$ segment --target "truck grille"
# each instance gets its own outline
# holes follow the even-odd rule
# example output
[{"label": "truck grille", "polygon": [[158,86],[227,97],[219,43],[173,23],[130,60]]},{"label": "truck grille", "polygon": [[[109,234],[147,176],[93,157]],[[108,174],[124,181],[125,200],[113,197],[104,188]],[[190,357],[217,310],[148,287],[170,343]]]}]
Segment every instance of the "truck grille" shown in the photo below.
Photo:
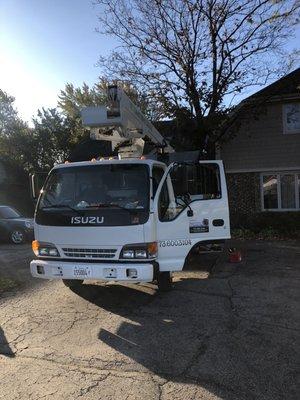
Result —
[{"label": "truck grille", "polygon": [[117,249],[97,249],[75,248],[62,248],[63,252],[64,252],[65,256],[75,258],[84,258],[91,259],[95,258],[100,259],[114,258],[116,254]]}]

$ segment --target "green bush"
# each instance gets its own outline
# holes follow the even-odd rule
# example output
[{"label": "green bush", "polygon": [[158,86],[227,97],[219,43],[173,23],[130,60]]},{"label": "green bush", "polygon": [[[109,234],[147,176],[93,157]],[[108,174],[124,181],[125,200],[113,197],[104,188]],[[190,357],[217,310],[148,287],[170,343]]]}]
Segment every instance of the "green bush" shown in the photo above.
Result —
[{"label": "green bush", "polygon": [[242,235],[247,237],[251,236],[250,231],[255,237],[268,238],[277,238],[281,237],[300,238],[300,212],[263,212],[255,214],[247,215],[242,214],[231,216],[231,226],[236,235]]}]

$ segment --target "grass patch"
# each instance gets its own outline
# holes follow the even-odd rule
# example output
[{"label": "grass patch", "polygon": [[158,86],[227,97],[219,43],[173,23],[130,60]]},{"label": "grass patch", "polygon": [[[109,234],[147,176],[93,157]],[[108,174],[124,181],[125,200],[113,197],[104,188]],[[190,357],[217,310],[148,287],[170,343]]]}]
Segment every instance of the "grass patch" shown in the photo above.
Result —
[{"label": "grass patch", "polygon": [[0,294],[4,292],[5,291],[13,290],[19,286],[19,284],[18,282],[13,280],[9,278],[1,278],[0,276]]},{"label": "grass patch", "polygon": [[296,240],[300,238],[299,232],[283,233],[271,227],[267,227],[269,228],[265,228],[258,232],[254,230],[245,228],[233,229],[231,231],[231,235],[232,239],[245,240]]}]

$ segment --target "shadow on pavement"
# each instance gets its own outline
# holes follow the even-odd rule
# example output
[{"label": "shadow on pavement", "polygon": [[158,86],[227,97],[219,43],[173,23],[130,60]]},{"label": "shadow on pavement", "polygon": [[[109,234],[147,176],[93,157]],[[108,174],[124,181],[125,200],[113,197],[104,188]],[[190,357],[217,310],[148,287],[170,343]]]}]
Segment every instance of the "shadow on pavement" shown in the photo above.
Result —
[{"label": "shadow on pavement", "polygon": [[10,347],[6,339],[3,329],[0,326],[0,355],[3,355],[9,357],[15,357],[14,353]]},{"label": "shadow on pavement", "polygon": [[[173,291],[163,294],[157,293],[151,285],[135,285],[127,286],[109,285],[103,286],[86,284],[74,292],[81,297],[101,308],[124,317],[116,331],[112,332],[99,326],[98,337],[100,341],[116,351],[116,358],[120,364],[125,366],[135,364],[134,368],[144,368],[166,379],[174,385],[181,383],[188,383],[194,385],[198,391],[205,389],[224,400],[261,398],[268,399],[296,399],[295,376],[296,367],[295,336],[294,331],[281,331],[270,326],[261,324],[258,317],[257,322],[242,318],[236,313],[232,298],[233,292],[226,279],[205,279],[185,278],[175,283]],[[253,296],[253,303],[250,312],[269,313],[262,302],[266,292],[257,291],[258,295]],[[244,276],[242,285],[246,285],[248,277]],[[249,280],[249,288],[253,292],[252,284]],[[200,393],[191,397],[200,398]],[[241,297],[241,305],[245,301]]]}]

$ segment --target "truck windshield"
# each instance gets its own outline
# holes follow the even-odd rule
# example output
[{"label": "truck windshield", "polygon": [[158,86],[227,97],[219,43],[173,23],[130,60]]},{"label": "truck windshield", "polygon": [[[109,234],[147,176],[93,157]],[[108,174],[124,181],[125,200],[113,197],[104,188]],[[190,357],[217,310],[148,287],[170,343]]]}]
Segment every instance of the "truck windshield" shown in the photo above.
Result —
[{"label": "truck windshield", "polygon": [[53,170],[47,181],[42,193],[39,205],[39,209],[64,208],[68,209],[81,210],[103,208],[119,208],[131,210],[147,210],[149,207],[149,178],[147,165],[135,164],[112,164],[108,165],[97,165],[74,167],[68,167]]}]

